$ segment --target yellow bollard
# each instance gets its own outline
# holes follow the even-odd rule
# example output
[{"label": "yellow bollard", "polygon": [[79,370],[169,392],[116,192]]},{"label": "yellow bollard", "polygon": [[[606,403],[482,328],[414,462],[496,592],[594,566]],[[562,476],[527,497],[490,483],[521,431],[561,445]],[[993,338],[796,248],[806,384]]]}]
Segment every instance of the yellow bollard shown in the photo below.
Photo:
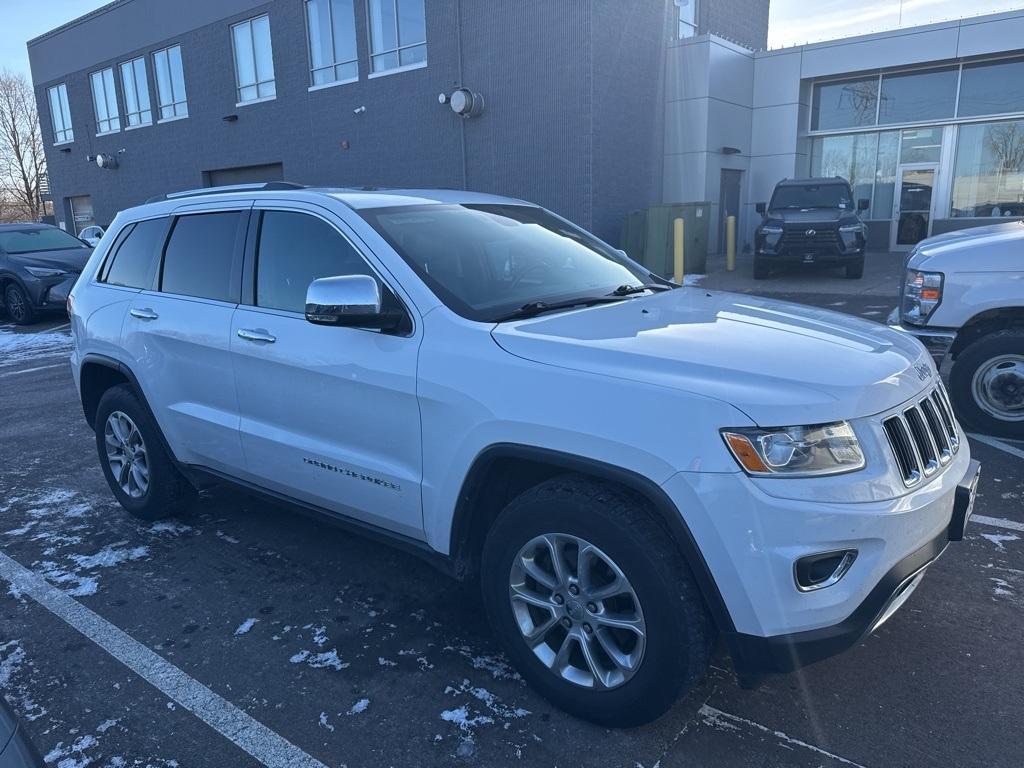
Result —
[{"label": "yellow bollard", "polygon": [[673,236],[674,276],[674,281],[678,284],[682,285],[684,280],[684,221],[682,217],[674,219]]},{"label": "yellow bollard", "polygon": [[736,249],[735,245],[736,225],[736,216],[727,216],[726,223],[726,247],[727,271],[732,272],[735,268],[735,263]]}]

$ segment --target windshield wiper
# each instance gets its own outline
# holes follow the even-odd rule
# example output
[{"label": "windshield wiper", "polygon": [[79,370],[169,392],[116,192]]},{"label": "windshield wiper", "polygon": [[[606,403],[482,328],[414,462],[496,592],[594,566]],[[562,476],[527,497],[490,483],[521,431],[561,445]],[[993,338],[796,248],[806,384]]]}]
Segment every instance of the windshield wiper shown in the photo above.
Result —
[{"label": "windshield wiper", "polygon": [[672,286],[659,284],[650,284],[630,285],[626,284],[620,286],[609,294],[611,296],[625,296],[642,292],[647,290],[654,291],[660,291],[671,290]]},{"label": "windshield wiper", "polygon": [[499,323],[513,320],[530,318],[548,312],[607,303],[613,303],[623,300],[623,296],[615,295],[585,297],[556,302],[535,301],[526,304],[517,309],[495,318],[493,322]]}]

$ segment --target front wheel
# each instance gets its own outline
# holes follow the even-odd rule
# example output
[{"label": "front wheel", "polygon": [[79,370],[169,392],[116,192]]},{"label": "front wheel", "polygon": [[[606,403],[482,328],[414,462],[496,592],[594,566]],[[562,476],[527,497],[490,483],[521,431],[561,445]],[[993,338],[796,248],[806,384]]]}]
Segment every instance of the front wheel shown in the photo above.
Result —
[{"label": "front wheel", "polygon": [[753,279],[758,280],[762,280],[767,279],[770,275],[770,268],[767,262],[762,258],[755,255],[753,262]]},{"label": "front wheel", "polygon": [[865,264],[865,258],[862,256],[849,263],[845,267],[845,279],[861,279],[863,276]]},{"label": "front wheel", "polygon": [[34,323],[36,314],[31,305],[28,295],[21,286],[16,283],[10,283],[4,291],[4,301],[9,316],[14,323],[20,325],[28,325]]},{"label": "front wheel", "polygon": [[959,353],[952,369],[950,379],[952,399],[961,419],[980,431],[999,436],[1024,439],[1024,329],[1014,329],[990,334],[975,341]]},{"label": "front wheel", "polygon": [[129,386],[119,385],[107,390],[100,400],[94,421],[97,447],[103,473],[116,499],[127,512],[142,520],[154,521],[186,510],[198,493],[180,473],[163,446],[155,422]]},{"label": "front wheel", "polygon": [[626,491],[582,477],[568,475],[549,480],[523,493],[504,509],[489,532],[483,552],[481,580],[484,602],[492,627],[517,669],[534,688],[556,705],[574,715],[605,726],[626,727],[647,723],[663,714],[686,689],[706,673],[713,636],[712,623],[691,575],[666,533],[652,517],[643,500]]}]

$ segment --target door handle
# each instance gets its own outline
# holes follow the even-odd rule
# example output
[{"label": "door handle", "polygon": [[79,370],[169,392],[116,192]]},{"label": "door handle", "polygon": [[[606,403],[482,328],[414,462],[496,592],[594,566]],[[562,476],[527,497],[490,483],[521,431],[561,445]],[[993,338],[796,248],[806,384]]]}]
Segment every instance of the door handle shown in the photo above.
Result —
[{"label": "door handle", "polygon": [[255,342],[272,343],[276,342],[276,337],[261,329],[240,329],[236,332],[238,337],[246,340]]},{"label": "door handle", "polygon": [[136,318],[146,320],[154,320],[158,318],[158,314],[149,308],[132,308],[130,311],[130,315]]}]

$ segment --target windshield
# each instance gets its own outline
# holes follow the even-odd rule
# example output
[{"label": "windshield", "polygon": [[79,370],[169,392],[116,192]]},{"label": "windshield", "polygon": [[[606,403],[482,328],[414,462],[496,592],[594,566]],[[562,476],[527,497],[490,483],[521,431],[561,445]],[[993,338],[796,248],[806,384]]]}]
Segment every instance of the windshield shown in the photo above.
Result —
[{"label": "windshield", "polygon": [[0,231],[0,250],[10,254],[19,254],[80,248],[89,248],[86,244],[58,228],[40,227],[38,228],[11,229]]},{"label": "windshield", "polygon": [[621,286],[649,282],[651,276],[593,237],[541,208],[517,205],[449,205],[445,204],[372,209],[360,212],[449,308],[470,319],[489,322],[531,302],[553,303],[576,298],[603,296]]},{"label": "windshield", "polygon": [[852,195],[850,189],[846,184],[826,184],[788,185],[776,187],[769,209],[793,209],[826,208],[852,209]]}]

